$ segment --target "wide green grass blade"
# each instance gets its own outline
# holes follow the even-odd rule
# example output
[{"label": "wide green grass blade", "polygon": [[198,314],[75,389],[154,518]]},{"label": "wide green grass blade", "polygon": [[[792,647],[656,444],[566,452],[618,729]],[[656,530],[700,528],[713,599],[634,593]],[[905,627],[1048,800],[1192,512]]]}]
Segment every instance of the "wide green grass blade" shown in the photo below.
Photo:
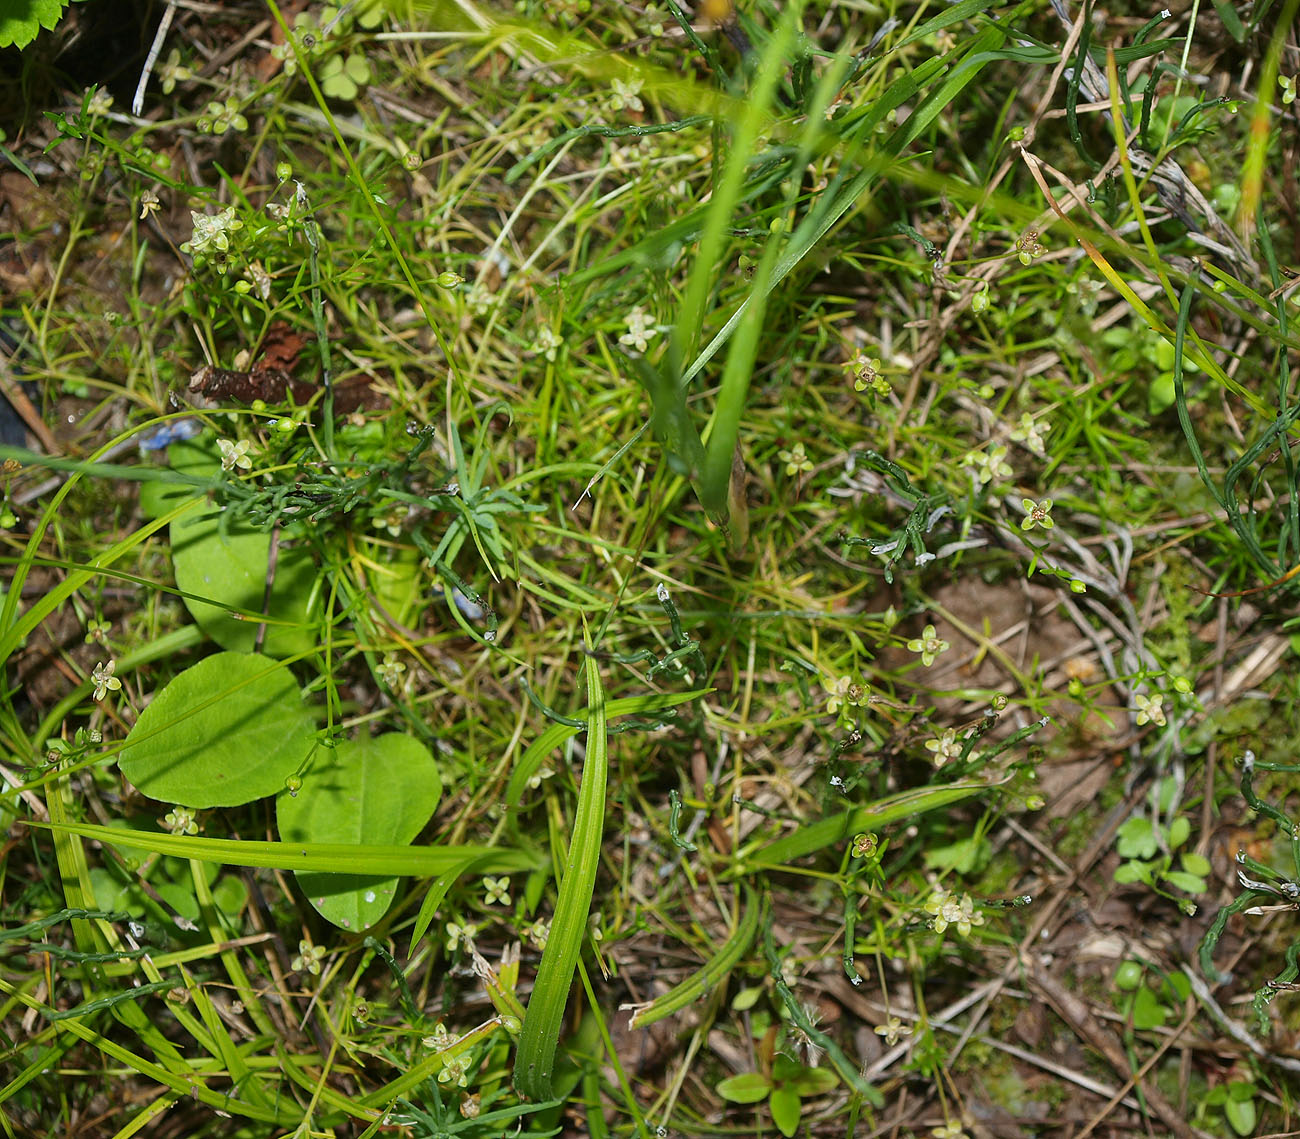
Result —
[{"label": "wide green grass blade", "polygon": [[593,656],[588,658],[586,671],[588,703],[587,744],[575,821],[554,916],[527,1008],[516,1057],[514,1083],[520,1095],[533,1100],[549,1099],[551,1094],[554,1059],[563,1017],[587,926],[598,867],[606,806],[605,797],[608,769],[607,721],[603,687]]}]

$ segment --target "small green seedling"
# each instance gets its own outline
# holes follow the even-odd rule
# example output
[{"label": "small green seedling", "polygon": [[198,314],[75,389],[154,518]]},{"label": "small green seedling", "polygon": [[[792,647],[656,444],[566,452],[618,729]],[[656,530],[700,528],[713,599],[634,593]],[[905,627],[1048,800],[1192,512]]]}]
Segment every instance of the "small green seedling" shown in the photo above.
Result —
[{"label": "small green seedling", "polygon": [[[1190,824],[1184,816],[1173,818],[1167,827],[1158,826],[1145,817],[1134,817],[1122,825],[1118,833],[1117,850],[1126,861],[1115,870],[1115,881],[1123,884],[1144,882],[1158,894],[1174,902],[1189,916],[1195,912],[1195,904],[1169,892],[1169,887],[1191,894],[1203,894],[1207,889],[1206,877],[1212,868],[1204,857],[1192,851],[1179,851],[1190,835]],[[1176,855],[1179,869],[1173,869]]]},{"label": "small green seedling", "polygon": [[1202,1120],[1210,1107],[1220,1107],[1233,1131],[1240,1136],[1249,1136],[1255,1132],[1257,1119],[1255,1103],[1256,1088],[1252,1081],[1235,1080],[1210,1089],[1200,1101],[1196,1115],[1198,1122]]},{"label": "small green seedling", "polygon": [[717,1093],[730,1102],[746,1104],[767,1101],[774,1121],[783,1135],[790,1137],[796,1133],[801,1115],[803,1098],[827,1094],[838,1082],[836,1075],[828,1069],[806,1067],[784,1056],[777,1056],[770,1075],[758,1072],[741,1074],[722,1081],[717,1087]]},{"label": "small green seedling", "polygon": [[1182,972],[1175,972],[1162,979],[1157,986],[1144,983],[1145,967],[1137,961],[1128,960],[1119,965],[1114,978],[1114,985],[1122,996],[1117,1001],[1117,1006],[1127,1021],[1136,1030],[1147,1031],[1161,1028],[1174,1014],[1174,1006],[1186,998],[1191,986]]}]

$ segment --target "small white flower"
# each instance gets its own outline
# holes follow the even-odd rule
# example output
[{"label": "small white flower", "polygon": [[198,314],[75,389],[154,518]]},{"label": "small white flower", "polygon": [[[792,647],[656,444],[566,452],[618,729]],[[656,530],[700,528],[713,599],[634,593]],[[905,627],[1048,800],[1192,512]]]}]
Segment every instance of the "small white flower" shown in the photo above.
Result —
[{"label": "small white flower", "polygon": [[190,253],[201,253],[211,249],[224,253],[228,250],[230,235],[243,228],[243,222],[235,218],[235,207],[229,206],[216,215],[210,215],[191,210],[193,231],[191,239],[182,246],[182,251]]},{"label": "small white flower", "polygon": [[97,664],[93,670],[91,678],[94,686],[93,696],[96,701],[103,700],[108,691],[116,691],[121,689],[121,680],[114,675],[115,667],[115,660],[109,660],[106,664],[102,663]]},{"label": "small white flower", "polygon": [[1049,424],[1037,422],[1030,413],[1026,412],[1021,415],[1020,425],[1010,432],[1010,438],[1014,441],[1023,443],[1027,449],[1040,457],[1044,456],[1045,452],[1043,437],[1051,429]]},{"label": "small white flower", "polygon": [[461,1087],[467,1087],[470,1058],[467,1052],[445,1060],[443,1068],[438,1072],[437,1079],[439,1083],[450,1084]]},{"label": "small white flower", "polygon": [[321,960],[328,954],[324,946],[313,946],[310,941],[302,939],[299,945],[299,953],[291,962],[291,969],[296,971],[304,968],[313,975],[319,975],[321,971]]},{"label": "small white flower", "polygon": [[161,822],[164,828],[173,834],[196,835],[199,829],[192,809],[178,806],[168,813]]},{"label": "small white flower", "polygon": [[1028,531],[1038,525],[1047,531],[1054,527],[1054,521],[1049,515],[1054,501],[1050,498],[1037,502],[1025,497],[1022,501],[1022,506],[1026,513],[1026,517],[1022,520],[1020,529]]},{"label": "small white flower", "polygon": [[1161,727],[1166,726],[1167,720],[1163,707],[1164,697],[1163,693],[1157,693],[1152,696],[1140,695],[1134,695],[1134,701],[1137,707],[1136,723],[1140,726],[1149,722]]},{"label": "small white flower", "polygon": [[395,652],[389,652],[384,655],[381,663],[376,670],[380,678],[392,689],[396,689],[400,686],[403,675],[407,670],[406,665],[400,660]]},{"label": "small white flower", "polygon": [[911,1025],[906,1025],[895,1016],[890,1016],[885,1024],[874,1026],[874,1032],[883,1037],[887,1046],[894,1046],[901,1037],[905,1037],[911,1034],[912,1030]]},{"label": "small white flower", "polygon": [[804,446],[802,442],[794,444],[793,450],[781,450],[778,454],[779,460],[785,464],[785,471],[788,476],[794,477],[800,474],[812,471],[814,464],[806,455]]},{"label": "small white flower", "polygon": [[958,740],[955,729],[948,729],[940,736],[927,741],[925,747],[934,754],[934,763],[936,768],[941,768],[948,762],[959,758],[963,749],[964,741]]},{"label": "small white flower", "polygon": [[932,924],[936,933],[943,934],[949,926],[955,926],[959,934],[964,937],[969,935],[973,927],[984,924],[984,915],[974,909],[974,904],[969,894],[964,895],[959,901],[945,890],[935,892],[925,909],[935,915]]},{"label": "small white flower", "polygon": [[619,337],[619,343],[633,347],[639,352],[643,353],[647,351],[648,341],[657,334],[657,329],[641,307],[637,306],[624,318],[629,331]]},{"label": "small white flower", "polygon": [[485,905],[499,904],[505,906],[510,905],[510,897],[508,892],[509,880],[505,875],[497,878],[484,877],[482,881],[485,892]]},{"label": "small white flower", "polygon": [[180,51],[174,47],[165,59],[158,67],[158,74],[161,81],[161,87],[164,94],[170,94],[178,82],[182,82],[193,77],[193,73],[180,63]]},{"label": "small white flower", "polygon": [[476,924],[470,923],[461,924],[454,922],[449,922],[446,927],[447,939],[447,948],[449,952],[454,952],[463,943],[467,950],[472,950],[474,946],[474,940],[478,932]]},{"label": "small white flower", "polygon": [[838,712],[842,705],[849,702],[849,693],[853,683],[851,678],[847,675],[843,675],[828,684],[823,680],[823,687],[828,695],[826,710],[831,714]]},{"label": "small white flower", "polygon": [[95,117],[107,114],[111,108],[114,101],[113,97],[106,89],[101,87],[94,92],[87,103],[87,113]]},{"label": "small white flower", "polygon": [[611,80],[614,93],[609,100],[610,109],[616,111],[626,109],[637,113],[644,109],[639,93],[643,87],[643,81],[637,77],[626,81],[618,79]]},{"label": "small white flower", "polygon": [[221,462],[223,471],[230,471],[235,469],[246,470],[251,468],[252,462],[247,453],[250,446],[249,441],[241,440],[236,443],[226,439],[222,439],[217,442],[221,453]]},{"label": "small white flower", "polygon": [[554,362],[561,341],[554,331],[548,326],[543,326],[538,332],[534,345],[534,349],[550,362]]},{"label": "small white flower", "polygon": [[986,451],[969,453],[964,460],[964,464],[972,468],[980,485],[985,485],[997,478],[1009,478],[1014,472],[1006,460],[1007,448],[1003,445],[995,445]]},{"label": "small white flower", "polygon": [[543,763],[529,778],[526,782],[527,789],[531,790],[535,790],[541,786],[543,780],[550,778],[554,775],[554,771],[548,763]]},{"label": "small white flower", "polygon": [[950,648],[950,643],[938,637],[935,626],[931,624],[925,627],[920,638],[912,639],[906,644],[909,651],[920,654],[923,666],[930,667],[936,658]]}]

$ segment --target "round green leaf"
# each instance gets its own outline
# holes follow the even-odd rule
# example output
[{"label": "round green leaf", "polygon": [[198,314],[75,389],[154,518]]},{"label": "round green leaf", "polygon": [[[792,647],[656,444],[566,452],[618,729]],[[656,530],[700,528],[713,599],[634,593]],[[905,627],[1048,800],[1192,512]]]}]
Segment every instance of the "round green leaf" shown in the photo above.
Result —
[{"label": "round green leaf", "polygon": [[304,763],[314,744],[315,720],[301,700],[298,684],[289,669],[261,655],[224,652],[209,657],[178,675],[147,706],[128,736],[118,761],[123,774],[141,793],[164,802],[199,808],[239,805],[280,791],[286,779]]},{"label": "round green leaf", "polygon": [[[284,791],[277,800],[277,820],[282,840],[290,842],[403,845],[411,842],[431,818],[442,792],[437,766],[427,749],[415,739],[397,732],[373,738],[362,737],[319,752],[295,796]],[[392,904],[397,878],[338,873],[298,872],[298,882],[313,907],[332,924],[353,931],[364,930],[378,921]],[[346,855],[339,862],[346,867]]]},{"label": "round green leaf", "polygon": [[1126,960],[1117,968],[1114,979],[1115,986],[1122,991],[1130,992],[1136,990],[1141,983],[1144,971],[1142,966],[1139,962],[1132,960]]},{"label": "round green leaf", "polygon": [[255,647],[259,624],[256,618],[240,616],[239,611],[269,616],[261,650],[277,658],[310,651],[318,644],[316,633],[317,606],[313,601],[317,570],[307,549],[280,547],[270,596],[266,599],[266,583],[270,554],[270,536],[265,532],[233,523],[222,526],[220,514],[196,510],[173,521],[170,528],[174,573],[186,605],[201,629],[222,647],[235,652],[250,652]]}]

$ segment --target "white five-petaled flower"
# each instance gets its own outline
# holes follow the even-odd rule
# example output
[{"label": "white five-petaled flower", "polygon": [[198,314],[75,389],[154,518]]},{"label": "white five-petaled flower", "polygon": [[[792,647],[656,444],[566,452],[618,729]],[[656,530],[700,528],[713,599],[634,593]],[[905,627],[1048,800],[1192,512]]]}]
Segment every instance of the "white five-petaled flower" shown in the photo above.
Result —
[{"label": "white five-petaled flower", "polygon": [[1038,525],[1047,531],[1054,527],[1054,521],[1050,515],[1053,503],[1052,499],[1048,498],[1038,502],[1025,497],[1022,501],[1022,508],[1026,511],[1026,516],[1021,523],[1021,529],[1028,531]]},{"label": "white five-petaled flower", "polygon": [[1149,697],[1145,695],[1134,695],[1134,701],[1137,707],[1136,723],[1140,726],[1149,722],[1161,727],[1165,726],[1167,722],[1165,713],[1163,709],[1164,695],[1160,692]]},{"label": "white five-petaled flower", "polygon": [[643,309],[639,305],[626,315],[625,322],[629,330],[619,337],[619,343],[628,346],[634,347],[638,352],[645,353],[648,347],[648,341],[657,334],[657,329]]},{"label": "white five-petaled flower", "polygon": [[91,678],[94,686],[93,696],[96,701],[102,701],[108,691],[116,691],[121,689],[121,680],[114,675],[115,667],[115,661],[110,659],[107,663],[98,663],[93,670]]},{"label": "white five-petaled flower", "polygon": [[246,470],[251,469],[252,461],[248,454],[250,443],[246,440],[241,440],[236,443],[226,439],[222,439],[217,442],[221,453],[221,462],[223,471],[230,471],[235,469]]},{"label": "white five-petaled flower", "polygon": [[958,740],[955,729],[947,729],[941,735],[926,742],[926,748],[934,754],[934,763],[936,768],[941,768],[948,762],[959,758],[963,749],[963,741]]},{"label": "white five-petaled flower", "polygon": [[933,664],[935,658],[950,648],[950,643],[939,638],[934,625],[928,624],[924,629],[920,638],[910,640],[907,644],[908,650],[921,655],[922,664],[927,667]]}]

